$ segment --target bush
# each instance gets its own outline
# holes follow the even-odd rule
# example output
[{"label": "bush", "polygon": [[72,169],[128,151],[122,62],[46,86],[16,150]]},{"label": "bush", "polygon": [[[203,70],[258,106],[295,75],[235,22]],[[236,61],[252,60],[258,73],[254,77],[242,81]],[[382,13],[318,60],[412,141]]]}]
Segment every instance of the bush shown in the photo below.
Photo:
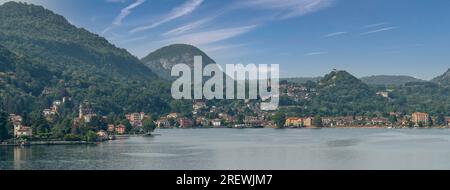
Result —
[{"label": "bush", "polygon": [[98,137],[96,133],[93,131],[88,131],[86,135],[85,134],[84,139],[88,142],[94,142],[98,141]]},{"label": "bush", "polygon": [[82,139],[77,135],[71,134],[67,134],[64,136],[64,140],[67,141],[79,141]]}]

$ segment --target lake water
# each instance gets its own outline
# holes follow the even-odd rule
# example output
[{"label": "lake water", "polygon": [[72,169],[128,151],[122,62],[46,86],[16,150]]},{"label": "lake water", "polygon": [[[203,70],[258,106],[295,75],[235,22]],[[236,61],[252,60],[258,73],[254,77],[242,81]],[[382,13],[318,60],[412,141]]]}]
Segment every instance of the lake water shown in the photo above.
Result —
[{"label": "lake water", "polygon": [[217,169],[362,169],[450,169],[450,130],[446,129],[286,129],[282,130],[272,129],[166,129],[154,131],[159,136],[151,137],[134,137],[93,145],[43,146],[19,147],[0,147],[0,169],[9,169],[26,170],[30,169],[97,170],[124,169],[141,170],[166,169],[170,170]]}]

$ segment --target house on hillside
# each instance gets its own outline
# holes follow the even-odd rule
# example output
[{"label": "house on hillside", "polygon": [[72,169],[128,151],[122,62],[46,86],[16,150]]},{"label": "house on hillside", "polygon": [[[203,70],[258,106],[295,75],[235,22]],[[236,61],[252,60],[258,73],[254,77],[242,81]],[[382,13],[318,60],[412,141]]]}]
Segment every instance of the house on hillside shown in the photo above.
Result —
[{"label": "house on hillside", "polygon": [[30,137],[33,135],[32,130],[32,128],[27,126],[20,125],[16,125],[14,128],[14,136],[17,138],[25,136]]}]

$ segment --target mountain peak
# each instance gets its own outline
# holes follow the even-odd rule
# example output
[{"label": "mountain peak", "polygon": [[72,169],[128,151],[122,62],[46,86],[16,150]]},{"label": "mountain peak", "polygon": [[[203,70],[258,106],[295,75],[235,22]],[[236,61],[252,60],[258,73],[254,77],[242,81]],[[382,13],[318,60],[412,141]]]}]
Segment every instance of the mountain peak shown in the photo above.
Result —
[{"label": "mountain peak", "polygon": [[151,53],[142,59],[143,60],[155,59],[171,57],[176,56],[182,54],[187,54],[195,56],[203,56],[203,61],[208,64],[213,63],[215,62],[201,50],[198,48],[192,45],[188,44],[173,44],[161,48]]},{"label": "mountain peak", "polygon": [[320,79],[319,85],[324,86],[339,83],[344,83],[342,84],[351,83],[362,83],[360,80],[346,71],[344,70],[335,70],[326,75],[324,77],[321,81]]},{"label": "mountain peak", "polygon": [[129,77],[142,78],[154,78],[155,75],[147,68],[134,56],[125,50],[116,47],[110,43],[104,38],[69,23],[64,17],[53,12],[41,6],[25,3],[9,2],[0,6],[0,43],[13,52],[18,54],[22,54],[50,65],[51,70],[83,70],[83,74],[87,67],[94,73],[110,74],[111,73],[118,74]]},{"label": "mountain peak", "polygon": [[19,18],[23,18],[25,17],[33,20],[38,19],[52,19],[53,21],[57,21],[60,23],[68,23],[66,19],[62,16],[56,14],[50,10],[47,9],[42,6],[21,2],[10,1],[0,5],[0,16],[11,16]]},{"label": "mountain peak", "polygon": [[155,73],[162,78],[169,80],[172,80],[171,74],[171,70],[174,65],[181,63],[186,64],[192,68],[193,68],[194,64],[194,56],[202,56],[203,60],[203,65],[211,64],[216,62],[208,56],[208,55],[198,48],[192,45],[186,44],[173,44],[161,48],[151,53],[145,57],[140,60]]},{"label": "mountain peak", "polygon": [[450,85],[450,67],[445,73],[433,79],[432,82],[433,82],[443,85]]}]

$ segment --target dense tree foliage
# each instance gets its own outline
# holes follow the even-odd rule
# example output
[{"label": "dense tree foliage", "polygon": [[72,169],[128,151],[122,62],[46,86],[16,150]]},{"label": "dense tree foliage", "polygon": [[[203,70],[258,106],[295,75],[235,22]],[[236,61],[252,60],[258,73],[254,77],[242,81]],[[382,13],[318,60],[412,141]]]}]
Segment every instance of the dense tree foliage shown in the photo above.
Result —
[{"label": "dense tree foliage", "polygon": [[275,123],[278,128],[284,128],[285,123],[286,119],[286,113],[282,111],[278,111],[272,118],[272,119]]},{"label": "dense tree foliage", "polygon": [[0,111],[0,141],[4,140],[9,138],[9,130],[10,130],[12,125],[11,124],[9,121],[8,116],[8,114],[2,111]]},{"label": "dense tree foliage", "polygon": [[[66,114],[76,111],[76,105],[83,101],[94,102],[95,109],[100,113],[105,115],[111,112],[121,114],[126,112],[141,111],[153,113],[161,113],[168,112],[170,108],[170,85],[166,82],[158,79],[153,72],[144,65],[135,57],[123,49],[117,48],[102,37],[71,25],[65,18],[39,6],[13,2],[9,2],[0,6],[0,44],[9,49],[1,48],[0,53],[5,55],[0,59],[2,66],[0,70],[2,74],[1,84],[6,90],[2,91],[2,106],[7,112],[20,114],[49,106],[53,100],[61,98],[61,91],[65,91],[72,96],[74,102],[72,108],[68,107]],[[48,93],[42,93],[44,89],[50,89]],[[31,108],[34,102],[40,103]]]},{"label": "dense tree foliage", "polygon": [[[410,114],[414,112],[425,112],[429,113],[433,116],[437,116],[441,115],[441,123],[443,123],[442,117],[450,115],[450,87],[441,83],[427,82],[410,82],[400,86],[368,85],[345,71],[333,71],[317,83],[309,82],[301,85],[309,89],[315,89],[317,92],[310,92],[311,98],[297,102],[287,96],[280,96],[280,105],[291,115],[312,116],[316,115],[329,116],[350,116],[363,115],[367,116],[380,115],[387,117],[389,112],[401,112],[406,114]],[[376,94],[381,91],[388,92],[389,97],[383,97]],[[391,121],[395,121],[399,118],[390,118]],[[446,80],[441,77],[442,80]]]}]

